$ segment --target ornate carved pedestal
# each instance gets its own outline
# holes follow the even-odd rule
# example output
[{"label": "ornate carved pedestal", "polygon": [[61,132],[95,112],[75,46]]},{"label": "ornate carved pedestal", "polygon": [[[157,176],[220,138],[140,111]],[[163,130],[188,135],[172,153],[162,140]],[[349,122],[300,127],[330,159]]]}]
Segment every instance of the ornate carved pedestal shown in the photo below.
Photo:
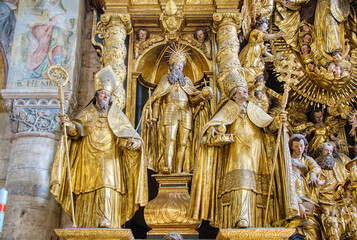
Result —
[{"label": "ornate carved pedestal", "polygon": [[157,197],[148,203],[144,210],[144,216],[147,224],[152,230],[147,233],[149,236],[158,235],[164,235],[170,232],[176,232],[185,235],[198,235],[198,232],[195,230],[198,226],[200,222],[186,217],[190,200],[187,183],[191,180],[192,174],[157,174],[152,176],[159,182],[159,191]]},{"label": "ornate carved pedestal", "polygon": [[56,229],[54,230],[55,232],[61,239],[66,240],[128,240],[134,240],[134,237],[130,229],[113,229],[107,228],[109,229],[101,228],[70,228],[66,229]]},{"label": "ornate carved pedestal", "polygon": [[287,239],[294,234],[295,230],[296,229],[290,228],[248,228],[246,229],[220,229],[218,235],[216,239],[219,240],[226,240],[230,239],[239,240],[261,240],[265,239],[274,240],[285,240]]}]

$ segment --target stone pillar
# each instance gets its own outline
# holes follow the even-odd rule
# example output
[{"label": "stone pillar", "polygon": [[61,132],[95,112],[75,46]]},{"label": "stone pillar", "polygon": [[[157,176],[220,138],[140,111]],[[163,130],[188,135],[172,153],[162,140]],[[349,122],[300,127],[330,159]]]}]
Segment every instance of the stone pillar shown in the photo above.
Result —
[{"label": "stone pillar", "polygon": [[[49,190],[49,180],[52,163],[58,141],[59,121],[57,114],[60,110],[56,91],[48,92],[36,93],[38,98],[28,98],[29,95],[33,96],[34,94],[30,92],[28,94],[15,92],[17,90],[3,90],[2,94],[6,101],[10,115],[10,123],[13,135],[11,136],[12,147],[9,159],[5,188],[9,191],[9,194],[3,230],[3,239],[56,239],[53,229],[59,227],[59,206],[53,198]],[[21,94],[23,98],[19,98]]]},{"label": "stone pillar", "polygon": [[98,37],[103,39],[103,44],[94,43],[102,49],[98,51],[102,55],[101,59],[102,67],[107,67],[105,66],[111,65],[116,74],[118,78],[118,82],[117,87],[113,95],[113,103],[114,101],[121,110],[125,107],[126,99],[125,95],[124,82],[126,78],[126,70],[125,59],[127,54],[127,50],[125,42],[127,34],[131,34],[133,30],[131,23],[130,14],[106,13],[101,16],[101,20],[94,26],[94,30],[92,34],[97,35]]},{"label": "stone pillar", "polygon": [[[65,87],[65,108],[71,110],[75,109],[79,75],[82,37],[82,30],[85,1],[61,0],[57,4],[53,1],[44,1],[38,4],[31,0],[20,0],[19,5],[13,45],[10,59],[8,81],[5,89],[0,92],[5,100],[10,117],[10,127],[12,131],[11,142],[11,152],[9,158],[5,186],[9,193],[5,214],[2,239],[8,240],[17,239],[57,239],[53,229],[59,227],[60,215],[60,208],[49,191],[50,174],[53,160],[61,131],[58,114],[60,110],[57,87],[51,83],[46,74],[49,66],[58,64],[67,69],[71,83]],[[43,43],[35,45],[39,42]]]},{"label": "stone pillar", "polygon": [[238,56],[240,45],[237,36],[238,30],[240,27],[240,15],[237,13],[216,13],[212,16],[214,21],[213,29],[216,34],[216,39],[218,46],[218,51],[216,55],[216,62],[219,68],[219,72],[217,78],[218,87],[221,93],[223,93],[223,82],[226,76],[231,72],[241,73],[241,65]]}]

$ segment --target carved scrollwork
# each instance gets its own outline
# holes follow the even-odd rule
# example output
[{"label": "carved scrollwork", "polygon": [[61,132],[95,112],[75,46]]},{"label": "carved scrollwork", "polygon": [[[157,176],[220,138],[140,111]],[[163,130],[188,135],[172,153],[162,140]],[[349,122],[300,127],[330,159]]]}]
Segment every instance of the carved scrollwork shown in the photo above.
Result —
[{"label": "carved scrollwork", "polygon": [[156,34],[150,34],[150,37],[145,41],[136,41],[134,44],[134,56],[136,60],[146,49],[147,49],[156,43],[163,41],[164,41],[164,37],[161,36]]},{"label": "carved scrollwork", "polygon": [[[113,94],[113,102],[122,110],[125,106],[125,101],[126,99],[123,84],[126,78],[126,68],[124,63],[127,52],[125,41],[127,34],[131,34],[133,30],[131,22],[130,14],[106,13],[101,15],[101,19],[97,24],[93,23],[92,39],[92,43],[100,48],[97,52],[101,55],[101,62],[103,67],[111,65],[118,78],[118,82],[117,87]],[[103,39],[103,44],[96,43],[94,40],[96,36]],[[96,17],[96,11],[95,14]]]},{"label": "carved scrollwork", "polygon": [[52,109],[30,108],[22,108],[18,107],[14,108],[10,115],[11,129],[13,134],[27,132],[36,132],[53,133],[57,133],[59,124],[59,120],[58,113],[61,111],[58,109]]},{"label": "carved scrollwork", "polygon": [[165,10],[161,13],[160,18],[161,23],[165,32],[165,38],[170,41],[177,40],[178,40],[182,25],[183,21],[182,9],[177,7],[174,1],[173,0],[169,0],[166,5]]},{"label": "carved scrollwork", "polygon": [[240,73],[241,65],[239,60],[238,55],[240,44],[238,40],[237,35],[240,24],[240,15],[233,13],[217,13],[213,15],[214,25],[213,29],[217,34],[217,41],[219,49],[217,53],[216,60],[219,69],[219,73],[217,79],[219,89],[222,90],[224,78],[231,72],[235,72]]}]

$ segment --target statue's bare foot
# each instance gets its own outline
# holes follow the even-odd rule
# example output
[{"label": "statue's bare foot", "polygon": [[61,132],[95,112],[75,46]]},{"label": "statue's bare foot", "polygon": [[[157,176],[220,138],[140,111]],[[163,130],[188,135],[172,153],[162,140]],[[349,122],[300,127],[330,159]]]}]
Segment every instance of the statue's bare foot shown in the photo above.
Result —
[{"label": "statue's bare foot", "polygon": [[171,173],[171,169],[167,167],[165,167],[162,169],[162,173],[165,174],[170,174]]},{"label": "statue's bare foot", "polygon": [[242,219],[238,222],[237,227],[240,228],[248,228],[249,226],[249,224],[247,220],[243,219]]},{"label": "statue's bare foot", "polygon": [[107,220],[102,220],[99,225],[100,228],[110,228],[110,222]]}]

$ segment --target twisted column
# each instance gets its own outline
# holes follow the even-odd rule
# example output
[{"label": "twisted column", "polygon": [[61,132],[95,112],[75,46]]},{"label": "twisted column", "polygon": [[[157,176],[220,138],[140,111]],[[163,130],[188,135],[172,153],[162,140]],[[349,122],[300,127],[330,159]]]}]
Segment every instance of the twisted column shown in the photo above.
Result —
[{"label": "twisted column", "polygon": [[101,20],[97,23],[96,28],[94,34],[103,39],[103,44],[99,45],[101,49],[99,52],[101,55],[101,59],[102,67],[107,67],[105,66],[111,65],[117,76],[118,80],[117,86],[115,91],[113,95],[113,102],[122,110],[125,106],[126,99],[125,95],[124,82],[126,78],[126,72],[125,59],[127,54],[127,50],[125,42],[127,35],[132,33],[133,29],[131,24],[130,15],[128,14],[110,13],[106,13],[101,16]]},{"label": "twisted column", "polygon": [[219,68],[219,72],[217,78],[218,87],[221,93],[223,93],[223,83],[226,76],[231,72],[241,73],[241,65],[238,56],[240,45],[237,36],[240,26],[240,21],[241,19],[239,13],[215,13],[213,16],[214,23],[213,24],[213,30],[216,34],[216,38],[218,46],[218,51],[216,57],[216,62]]}]

